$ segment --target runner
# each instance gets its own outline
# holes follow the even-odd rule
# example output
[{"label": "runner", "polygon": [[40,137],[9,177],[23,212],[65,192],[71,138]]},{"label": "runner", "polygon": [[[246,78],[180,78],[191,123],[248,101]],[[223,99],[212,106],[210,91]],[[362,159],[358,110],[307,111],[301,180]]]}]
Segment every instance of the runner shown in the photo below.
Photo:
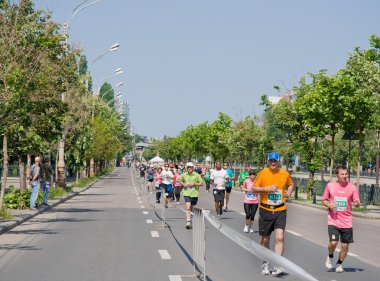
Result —
[{"label": "runner", "polygon": [[162,168],[158,166],[157,171],[155,174],[155,180],[156,198],[156,203],[160,203],[161,194],[161,190],[163,187],[161,174],[162,172]]},{"label": "runner", "polygon": [[226,182],[230,181],[227,173],[226,170],[222,169],[221,163],[217,160],[215,167],[215,168],[211,173],[210,179],[211,183],[212,186],[213,184],[213,192],[215,204],[215,208],[218,220],[219,218],[220,220],[222,212],[224,202],[225,192]]},{"label": "runner", "polygon": [[145,179],[145,172],[147,168],[146,167],[144,164],[140,164],[139,168],[140,176],[140,182],[143,182]]},{"label": "runner", "polygon": [[226,182],[226,189],[224,205],[225,206],[224,211],[227,212],[228,212],[228,204],[231,191],[232,191],[233,181],[234,174],[233,170],[229,167],[228,163],[224,163],[223,167],[226,171],[230,181]]},{"label": "runner", "polygon": [[[279,168],[280,160],[279,154],[275,152],[268,153],[267,167],[260,172],[257,177],[254,184],[253,191],[260,193],[259,220],[259,233],[261,236],[261,245],[269,249],[271,233],[275,230],[275,253],[282,256],[284,251],[284,233],[286,225],[286,220],[287,214],[285,202],[285,198],[291,195],[293,187],[293,182],[289,174],[286,170]],[[269,265],[265,260],[262,266],[262,274],[266,275],[270,274]],[[282,269],[278,267],[274,267],[272,274],[276,276],[284,275]],[[286,186],[288,186],[286,191]]]},{"label": "runner", "polygon": [[191,214],[193,207],[197,204],[198,200],[199,192],[199,186],[203,185],[203,180],[199,174],[194,172],[194,165],[191,161],[186,164],[187,172],[181,176],[180,181],[183,187],[183,195],[185,199],[186,211],[186,229],[192,229],[191,220]]},{"label": "runner", "polygon": [[206,168],[205,172],[204,173],[204,178],[207,192],[210,192],[210,173],[211,175],[209,168]]},{"label": "runner", "polygon": [[147,185],[147,191],[149,195],[152,192],[153,188],[154,177],[154,173],[155,173],[152,165],[151,165],[146,172],[148,184]]},{"label": "runner", "polygon": [[326,187],[322,198],[322,202],[328,209],[328,232],[330,240],[328,244],[328,256],[325,265],[328,271],[332,269],[332,263],[333,255],[339,241],[341,242],[341,246],[338,260],[336,264],[335,271],[339,273],[345,272],[342,264],[348,252],[349,244],[354,242],[353,239],[352,216],[351,212],[353,203],[355,207],[360,207],[360,200],[356,186],[347,180],[348,178],[347,168],[344,166],[338,166],[335,170],[337,181],[328,183]]},{"label": "runner", "polygon": [[246,179],[249,178],[249,173],[250,167],[246,167],[246,168],[243,172],[243,169],[239,174],[239,179],[240,187]]},{"label": "runner", "polygon": [[161,173],[161,178],[164,180],[162,181],[165,194],[165,206],[163,207],[167,208],[168,206],[168,202],[169,204],[172,202],[173,190],[173,184],[172,186],[174,176],[172,172],[169,169],[169,164],[165,164],[164,166],[164,170]]},{"label": "runner", "polygon": [[176,204],[179,205],[180,198],[182,187],[180,180],[181,176],[181,172],[178,168],[174,176],[174,193]]},{"label": "runner", "polygon": [[252,227],[254,220],[254,218],[258,208],[258,194],[253,192],[253,184],[255,180],[256,176],[256,172],[252,170],[250,171],[249,172],[249,178],[244,181],[241,187],[241,190],[245,192],[244,203],[244,208],[246,216],[245,224],[243,232],[247,233],[249,232],[252,233],[254,232]]}]

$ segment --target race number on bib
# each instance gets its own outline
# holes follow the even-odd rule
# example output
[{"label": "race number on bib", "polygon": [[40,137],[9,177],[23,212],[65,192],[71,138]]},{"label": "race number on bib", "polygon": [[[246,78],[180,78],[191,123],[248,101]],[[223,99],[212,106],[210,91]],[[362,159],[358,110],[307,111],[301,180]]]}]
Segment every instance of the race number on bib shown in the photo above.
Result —
[{"label": "race number on bib", "polygon": [[282,204],[282,192],[283,191],[279,190],[274,192],[269,192],[268,195],[267,200],[267,204],[272,205],[278,205]]},{"label": "race number on bib", "polygon": [[337,206],[336,211],[345,211],[347,210],[348,202],[346,197],[339,197],[335,196],[334,199],[334,204]]},{"label": "race number on bib", "polygon": [[257,194],[255,193],[247,192],[246,195],[247,199],[252,200],[258,199],[257,198]]}]

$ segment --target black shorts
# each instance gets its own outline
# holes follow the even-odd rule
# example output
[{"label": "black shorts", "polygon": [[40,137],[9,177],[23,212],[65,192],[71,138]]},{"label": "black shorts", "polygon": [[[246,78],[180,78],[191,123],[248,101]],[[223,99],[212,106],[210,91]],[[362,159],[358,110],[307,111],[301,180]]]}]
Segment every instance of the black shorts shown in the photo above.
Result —
[{"label": "black shorts", "polygon": [[220,202],[224,203],[225,194],[225,190],[218,190],[214,189],[213,191],[214,199],[215,202]]},{"label": "black shorts", "polygon": [[353,229],[351,228],[339,228],[333,225],[328,225],[328,231],[330,242],[333,241],[339,241],[339,237],[342,243],[348,243],[346,244],[352,243],[354,242],[353,237]]},{"label": "black shorts", "polygon": [[190,202],[192,206],[193,206],[197,205],[198,199],[198,197],[196,197],[184,196],[185,202]]},{"label": "black shorts", "polygon": [[232,189],[232,186],[227,186],[225,187],[226,189],[224,190],[228,193],[231,193]]},{"label": "black shorts", "polygon": [[286,220],[287,212],[286,210],[274,212],[272,211],[268,211],[262,208],[259,208],[259,234],[262,236],[268,236],[277,228],[285,230],[286,224]]}]

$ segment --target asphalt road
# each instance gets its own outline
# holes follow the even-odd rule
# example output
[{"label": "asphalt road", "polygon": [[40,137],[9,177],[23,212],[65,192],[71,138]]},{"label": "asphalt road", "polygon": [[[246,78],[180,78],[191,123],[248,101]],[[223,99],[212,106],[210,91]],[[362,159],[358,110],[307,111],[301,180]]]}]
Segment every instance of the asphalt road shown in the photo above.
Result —
[{"label": "asphalt road", "polygon": [[[164,227],[161,222],[162,206],[154,203],[152,194],[150,200],[143,187],[141,192],[136,178],[132,178],[130,170],[126,168],[117,168],[115,172],[97,183],[91,188],[68,201],[36,217],[0,236],[0,281],[25,280],[79,280],[98,281],[125,280],[135,281],[186,280],[197,280],[185,277],[193,274],[192,255],[192,231],[184,229],[185,221],[182,204],[165,210],[166,221],[170,228]],[[360,219],[354,219],[354,234],[356,243],[350,249],[356,256],[349,256],[344,264],[346,273],[325,272],[324,266],[327,238],[326,213],[320,210],[289,204],[288,219],[285,247],[285,256],[311,274],[319,280],[379,280],[380,268],[373,265],[380,265],[379,256],[378,234],[380,229],[379,221]],[[208,280],[221,281],[226,280],[273,280],[277,277],[261,275],[261,259],[238,246],[212,226],[206,223],[206,267]],[[223,214],[222,222],[242,234],[244,218],[241,193],[233,192],[230,205],[231,212]],[[212,209],[212,194],[202,191],[200,197],[199,206],[206,209]],[[244,234],[255,241],[259,241],[258,234]],[[290,274],[280,278],[284,280],[298,280]]]}]

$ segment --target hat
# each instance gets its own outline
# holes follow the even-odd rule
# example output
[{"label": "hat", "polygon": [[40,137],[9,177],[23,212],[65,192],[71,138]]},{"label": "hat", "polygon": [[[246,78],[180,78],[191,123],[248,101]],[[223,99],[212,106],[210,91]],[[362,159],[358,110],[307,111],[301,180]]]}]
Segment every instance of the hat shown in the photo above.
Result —
[{"label": "hat", "polygon": [[278,161],[280,160],[280,156],[279,154],[275,152],[272,152],[268,154],[268,158],[266,159],[270,160],[274,160]]},{"label": "hat", "polygon": [[194,167],[194,164],[192,162],[188,162],[187,164],[186,162],[186,167]]}]

